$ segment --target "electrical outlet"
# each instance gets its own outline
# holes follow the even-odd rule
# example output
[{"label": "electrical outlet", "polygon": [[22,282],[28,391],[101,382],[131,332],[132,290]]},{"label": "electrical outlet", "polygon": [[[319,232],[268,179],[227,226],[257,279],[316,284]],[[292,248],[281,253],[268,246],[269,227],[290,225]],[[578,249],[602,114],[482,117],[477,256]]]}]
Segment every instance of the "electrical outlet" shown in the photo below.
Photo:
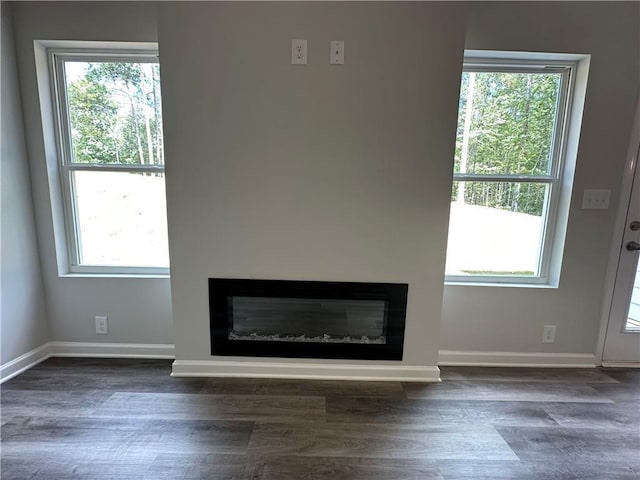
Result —
[{"label": "electrical outlet", "polygon": [[291,44],[291,64],[296,65],[307,65],[307,40],[303,39],[292,39]]},{"label": "electrical outlet", "polygon": [[106,316],[95,316],[95,326],[96,334],[99,334],[104,335],[108,334],[108,317]]},{"label": "electrical outlet", "polygon": [[555,341],[556,330],[556,326],[554,325],[544,325],[543,328],[543,334],[542,343],[554,343]]}]

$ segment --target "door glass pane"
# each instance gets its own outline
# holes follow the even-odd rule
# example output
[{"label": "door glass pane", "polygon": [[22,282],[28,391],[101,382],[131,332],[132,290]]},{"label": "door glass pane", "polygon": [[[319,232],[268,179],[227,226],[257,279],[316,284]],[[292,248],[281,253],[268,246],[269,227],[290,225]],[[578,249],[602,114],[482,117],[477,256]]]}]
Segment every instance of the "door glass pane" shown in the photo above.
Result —
[{"label": "door glass pane", "polygon": [[85,265],[155,267],[169,267],[164,173],[154,173],[73,171],[72,176],[79,242],[80,264]]},{"label": "door glass pane", "polygon": [[625,328],[626,331],[640,331],[640,261],[638,263],[632,294],[630,303],[628,316]]},{"label": "door glass pane", "polygon": [[446,268],[446,275],[518,276],[530,277],[539,275],[547,200],[550,188],[549,184],[508,182],[456,182],[454,184],[449,229]]}]

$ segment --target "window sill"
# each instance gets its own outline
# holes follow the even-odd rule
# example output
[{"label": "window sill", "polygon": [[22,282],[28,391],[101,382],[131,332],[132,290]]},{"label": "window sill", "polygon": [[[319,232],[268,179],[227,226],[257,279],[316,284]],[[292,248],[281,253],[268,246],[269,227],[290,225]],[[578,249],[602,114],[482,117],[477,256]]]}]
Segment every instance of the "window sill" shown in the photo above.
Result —
[{"label": "window sill", "polygon": [[135,279],[170,279],[170,273],[162,274],[148,274],[140,273],[142,274],[128,273],[65,273],[63,274],[58,274],[59,278],[87,278],[106,279],[115,278],[122,279],[120,278]]},{"label": "window sill", "polygon": [[470,280],[468,281],[445,281],[444,284],[447,287],[451,286],[472,287],[496,287],[503,288],[501,287],[514,288],[541,289],[556,289],[560,287],[556,284],[546,283],[527,283],[505,282],[475,282]]}]

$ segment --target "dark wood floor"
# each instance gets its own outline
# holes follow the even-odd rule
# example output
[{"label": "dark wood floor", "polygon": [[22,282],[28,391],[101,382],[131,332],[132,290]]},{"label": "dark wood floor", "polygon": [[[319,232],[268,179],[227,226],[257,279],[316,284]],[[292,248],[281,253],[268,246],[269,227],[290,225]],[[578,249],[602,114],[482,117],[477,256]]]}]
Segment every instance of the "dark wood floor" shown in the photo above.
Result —
[{"label": "dark wood floor", "polygon": [[431,384],[235,379],[185,379],[169,377],[170,361],[95,359],[51,359],[1,385],[1,479],[286,479],[392,479],[584,479],[603,480],[640,478],[640,371],[615,369],[582,370],[481,368],[443,368],[443,383]]}]

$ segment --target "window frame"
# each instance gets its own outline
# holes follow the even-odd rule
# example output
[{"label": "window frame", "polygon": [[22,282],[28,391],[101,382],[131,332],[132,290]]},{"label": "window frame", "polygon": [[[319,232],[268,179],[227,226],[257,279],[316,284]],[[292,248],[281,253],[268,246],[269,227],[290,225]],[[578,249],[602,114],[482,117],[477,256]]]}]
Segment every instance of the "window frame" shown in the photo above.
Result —
[{"label": "window frame", "polygon": [[81,264],[81,238],[79,230],[78,211],[75,199],[74,182],[70,179],[75,171],[147,173],[165,173],[165,165],[90,164],[74,162],[65,69],[65,61],[106,62],[159,63],[157,45],[145,43],[133,48],[129,46],[121,48],[111,46],[107,47],[55,47],[47,48],[47,56],[53,104],[53,121],[57,153],[58,178],[61,190],[64,225],[68,264],[68,272],[72,274],[165,276],[169,275],[170,267],[157,267],[122,265],[101,265]]},{"label": "window frame", "polygon": [[474,181],[487,182],[532,183],[548,185],[545,197],[541,247],[538,258],[538,274],[531,276],[517,275],[476,275],[472,274],[456,275],[445,274],[445,282],[451,284],[477,284],[546,286],[550,285],[552,276],[552,258],[555,252],[554,240],[558,226],[558,211],[563,188],[567,153],[567,145],[575,87],[576,76],[579,60],[575,58],[552,58],[565,55],[522,52],[503,52],[465,51],[464,62],[462,72],[558,73],[562,75],[557,104],[557,109],[552,136],[552,145],[548,175],[502,175],[462,173],[453,172],[452,186],[459,181],[470,182]]}]

